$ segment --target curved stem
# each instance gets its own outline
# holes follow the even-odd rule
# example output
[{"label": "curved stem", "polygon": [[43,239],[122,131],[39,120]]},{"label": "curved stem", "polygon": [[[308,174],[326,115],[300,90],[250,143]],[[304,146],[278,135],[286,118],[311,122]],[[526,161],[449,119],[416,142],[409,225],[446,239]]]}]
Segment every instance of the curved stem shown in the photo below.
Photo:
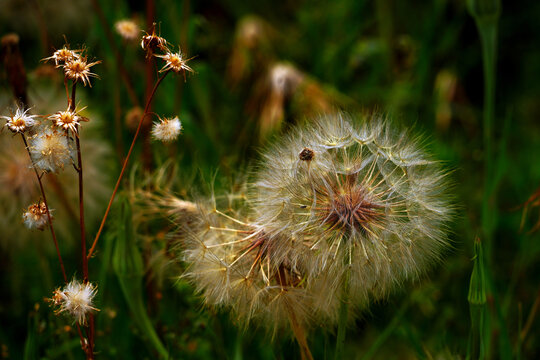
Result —
[{"label": "curved stem", "polygon": [[143,122],[145,118],[148,114],[148,110],[158,87],[161,82],[166,76],[170,72],[167,71],[158,79],[147,101],[143,115],[140,120],[137,129],[135,133],[130,147],[125,159],[119,176],[110,199],[106,210],[98,231],[91,247],[88,252],[87,259],[90,259],[94,251],[105,224],[107,218],[111,208],[113,202],[117,192],[128,163],[136,141],[140,131]]}]

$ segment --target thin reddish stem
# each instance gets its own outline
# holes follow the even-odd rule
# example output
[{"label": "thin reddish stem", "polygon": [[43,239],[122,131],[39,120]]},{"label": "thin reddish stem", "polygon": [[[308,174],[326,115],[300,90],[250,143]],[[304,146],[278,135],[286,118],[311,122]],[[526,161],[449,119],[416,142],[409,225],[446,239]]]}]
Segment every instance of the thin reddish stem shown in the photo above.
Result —
[{"label": "thin reddish stem", "polygon": [[167,71],[158,79],[149,97],[145,106],[145,110],[140,120],[128,152],[125,159],[119,176],[110,199],[106,210],[98,231],[91,247],[88,252],[87,259],[90,259],[94,251],[103,229],[112,205],[128,163],[136,141],[140,131],[143,122],[145,118],[148,114],[148,110],[158,87],[161,82],[166,76],[170,72]]},{"label": "thin reddish stem", "polygon": [[[81,252],[83,276],[83,282],[88,284],[88,260],[86,256],[86,242],[85,225],[83,188],[83,173],[82,158],[79,134],[79,126],[76,125],[75,137],[77,152],[77,165],[76,170],[78,174],[79,206],[79,221],[81,241]],[[94,328],[93,313],[90,316],[90,326],[87,332],[88,343],[81,344],[88,360],[94,359]],[[76,104],[75,106],[76,98],[76,88],[77,82],[73,80],[71,98],[68,98],[70,111],[75,112]],[[84,339],[79,325],[77,325],[81,339]],[[65,82],[67,83],[67,78],[65,78]]]}]

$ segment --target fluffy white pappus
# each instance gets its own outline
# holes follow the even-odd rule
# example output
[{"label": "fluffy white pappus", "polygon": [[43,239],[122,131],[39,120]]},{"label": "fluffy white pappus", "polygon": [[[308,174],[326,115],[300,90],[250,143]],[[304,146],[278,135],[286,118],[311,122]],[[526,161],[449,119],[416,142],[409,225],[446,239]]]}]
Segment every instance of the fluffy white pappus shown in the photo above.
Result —
[{"label": "fluffy white pappus", "polygon": [[[35,229],[42,230],[47,227],[48,223],[47,207],[44,202],[40,202],[35,204],[30,205],[23,213],[22,217],[25,225],[29,229]],[[53,219],[52,214],[50,214],[51,220]],[[51,208],[50,213],[53,212]]]},{"label": "fluffy white pappus", "polygon": [[56,314],[65,312],[76,322],[82,325],[86,325],[86,320],[89,314],[94,311],[100,311],[95,307],[93,305],[93,299],[97,293],[97,289],[93,284],[80,282],[74,279],[62,289],[58,289],[54,291],[52,299],[53,305],[57,307]]},{"label": "fluffy white pappus", "polygon": [[288,246],[293,246],[291,262],[305,267],[310,282],[328,296],[320,303],[320,307],[326,307],[340,296],[344,277],[349,277],[348,296],[360,307],[375,299],[385,296],[399,284],[408,279],[414,279],[440,257],[448,244],[446,233],[453,211],[446,171],[424,149],[422,140],[376,116],[355,119],[343,114],[320,118],[304,126],[300,126],[265,151],[253,189],[254,207],[258,224],[270,235],[289,241]]},{"label": "fluffy white pappus", "polygon": [[57,173],[66,166],[70,164],[72,160],[72,152],[74,151],[66,134],[51,128],[44,128],[44,129],[31,138],[29,140],[29,149],[35,165],[40,171]]},{"label": "fluffy white pappus", "polygon": [[191,281],[203,296],[206,303],[211,306],[229,308],[242,326],[254,323],[267,329],[274,335],[280,330],[290,329],[291,320],[303,328],[311,324],[312,295],[305,290],[301,270],[293,268],[279,255],[275,256],[272,245],[272,239],[266,237],[264,231],[252,223],[250,219],[239,212],[230,210],[222,212],[210,204],[199,204],[199,223],[192,223],[182,231],[186,236],[181,240],[184,251],[184,260],[190,264],[183,276]]},{"label": "fluffy white pappus", "polygon": [[164,142],[170,142],[176,139],[180,135],[182,128],[181,122],[178,117],[175,117],[170,119],[160,119],[160,121],[154,123],[151,133],[154,139]]},{"label": "fluffy white pappus", "polygon": [[139,27],[135,21],[131,20],[123,19],[125,20],[120,20],[116,22],[114,26],[117,33],[123,38],[128,41],[139,40],[141,31]]}]

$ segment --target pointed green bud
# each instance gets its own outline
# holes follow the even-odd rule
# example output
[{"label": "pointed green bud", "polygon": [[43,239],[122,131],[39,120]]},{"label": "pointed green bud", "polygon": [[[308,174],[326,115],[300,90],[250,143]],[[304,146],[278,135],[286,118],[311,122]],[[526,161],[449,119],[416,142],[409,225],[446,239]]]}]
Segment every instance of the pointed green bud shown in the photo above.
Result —
[{"label": "pointed green bud", "polygon": [[477,305],[481,305],[485,304],[487,300],[486,295],[487,284],[485,272],[483,250],[481,242],[479,238],[475,239],[474,250],[475,254],[474,259],[474,264],[469,287],[468,300],[470,304]]}]

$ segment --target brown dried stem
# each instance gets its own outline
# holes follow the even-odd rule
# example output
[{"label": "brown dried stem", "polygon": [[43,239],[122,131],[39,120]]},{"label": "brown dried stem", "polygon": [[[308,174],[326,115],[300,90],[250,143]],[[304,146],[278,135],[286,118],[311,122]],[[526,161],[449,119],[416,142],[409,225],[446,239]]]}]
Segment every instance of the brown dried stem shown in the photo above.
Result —
[{"label": "brown dried stem", "polygon": [[158,87],[162,81],[170,71],[167,71],[158,79],[149,97],[145,106],[145,110],[140,120],[128,152],[125,159],[119,176],[110,199],[106,210],[95,238],[89,251],[88,252],[87,259],[90,259],[94,251],[105,224],[107,218],[120,184],[128,163],[136,141],[138,137],[143,122],[145,118],[149,113],[150,104],[155,94]]}]

